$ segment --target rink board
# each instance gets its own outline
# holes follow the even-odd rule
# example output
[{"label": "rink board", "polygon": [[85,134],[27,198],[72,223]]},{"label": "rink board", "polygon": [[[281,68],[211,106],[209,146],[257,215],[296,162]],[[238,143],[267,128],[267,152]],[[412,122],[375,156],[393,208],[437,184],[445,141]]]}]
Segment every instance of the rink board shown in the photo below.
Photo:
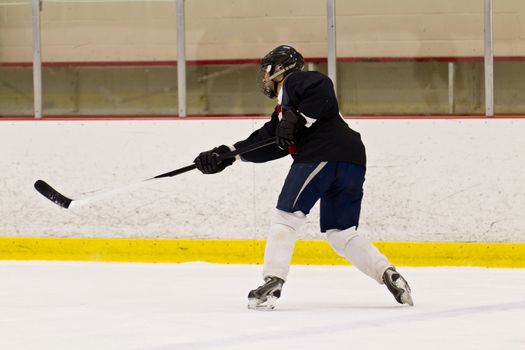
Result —
[{"label": "rink board", "polygon": [[[289,157],[260,164],[239,161],[221,173],[211,176],[190,172],[171,178],[143,183],[132,191],[125,191],[86,206],[62,210],[34,190],[33,185],[38,178],[44,180],[65,195],[77,199],[88,197],[97,190],[117,188],[191,164],[198,153],[221,144],[232,144],[262,126],[267,119],[188,119],[180,118],[176,120],[33,120],[0,122],[0,148],[7,150],[0,158],[2,177],[0,184],[0,237],[26,237],[117,238],[258,240],[265,239],[279,193],[292,161]],[[346,119],[350,126],[360,132],[367,146],[367,170],[359,230],[374,242],[524,242],[525,182],[522,177],[525,172],[525,118],[423,119]],[[322,240],[326,237],[319,231],[319,206],[315,206],[297,237],[301,240]]]},{"label": "rink board", "polygon": [[[72,238],[44,238],[0,237],[0,260],[48,260],[81,261],[132,262],[168,262],[177,263],[199,261],[230,264],[261,264],[263,260],[265,240],[216,240],[140,239]],[[398,266],[467,266],[490,267],[525,267],[525,243],[431,242],[374,242],[379,250]],[[346,259],[336,255],[326,241],[316,240],[301,240],[296,243],[292,264],[313,265],[348,265]]]}]

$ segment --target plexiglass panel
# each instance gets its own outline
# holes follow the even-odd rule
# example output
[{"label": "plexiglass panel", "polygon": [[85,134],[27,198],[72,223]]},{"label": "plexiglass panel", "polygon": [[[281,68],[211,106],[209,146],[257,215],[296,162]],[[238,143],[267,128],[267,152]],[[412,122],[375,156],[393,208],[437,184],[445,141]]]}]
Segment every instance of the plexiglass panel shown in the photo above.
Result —
[{"label": "plexiglass panel", "polygon": [[43,112],[48,115],[173,115],[177,113],[176,25],[176,9],[174,1],[153,0],[149,1],[121,0],[112,1],[44,0],[42,15],[42,56],[45,63],[43,74]]},{"label": "plexiglass panel", "polygon": [[494,65],[494,108],[496,114],[525,114],[525,108],[525,3],[522,1],[505,0],[503,1],[493,1],[494,53],[496,57],[496,61]]},{"label": "plexiglass panel", "polygon": [[483,76],[482,66],[483,46],[483,1],[420,1],[382,2],[361,0],[348,2],[337,2],[337,41],[339,65],[339,93],[342,111],[349,115],[372,114],[421,114],[480,113],[484,110],[481,105]]},{"label": "plexiglass panel", "polygon": [[[402,115],[485,114],[484,64],[484,29],[483,0],[408,1],[357,1],[336,1],[337,93],[343,115]],[[43,0],[41,15],[43,102],[43,115],[178,115],[177,75],[177,21],[175,0]],[[315,69],[327,73],[327,38],[326,1],[284,1],[185,0],[187,79],[187,114],[192,115],[269,115],[275,103],[261,95],[255,82],[259,59],[274,47],[283,44],[292,45],[306,57],[306,69]],[[32,40],[31,0],[2,0],[0,4],[0,116],[33,115]],[[521,0],[494,1],[494,90],[496,114],[519,114],[525,112],[525,42],[523,33],[525,10]]]},{"label": "plexiglass panel", "polygon": [[21,116],[33,114],[32,52],[32,9],[30,0],[2,0],[0,3],[0,116]]}]

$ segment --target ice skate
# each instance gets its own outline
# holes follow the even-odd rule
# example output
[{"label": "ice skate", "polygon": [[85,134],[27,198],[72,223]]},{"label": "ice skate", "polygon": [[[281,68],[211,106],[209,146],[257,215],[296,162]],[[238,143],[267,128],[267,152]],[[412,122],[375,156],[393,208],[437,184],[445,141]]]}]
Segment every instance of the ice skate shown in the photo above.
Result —
[{"label": "ice skate", "polygon": [[393,295],[398,303],[403,304],[407,304],[413,307],[413,301],[411,295],[411,291],[410,287],[407,282],[395,268],[391,267],[384,271],[383,277],[383,281],[389,290]]},{"label": "ice skate", "polygon": [[248,305],[248,309],[267,310],[272,310],[275,308],[277,300],[280,297],[283,284],[284,284],[284,280],[280,278],[273,276],[269,276],[265,278],[265,283],[261,286],[256,289],[250,291],[248,297],[249,302]]}]

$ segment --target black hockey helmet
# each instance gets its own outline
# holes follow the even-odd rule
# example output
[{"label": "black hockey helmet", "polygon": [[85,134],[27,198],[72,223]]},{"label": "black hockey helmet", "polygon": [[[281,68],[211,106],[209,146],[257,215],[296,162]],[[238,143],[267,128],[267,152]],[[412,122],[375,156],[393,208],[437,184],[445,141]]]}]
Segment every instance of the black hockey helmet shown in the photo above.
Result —
[{"label": "black hockey helmet", "polygon": [[277,97],[277,87],[278,83],[274,79],[282,74],[283,78],[293,72],[303,70],[304,64],[304,60],[302,55],[292,47],[288,45],[281,45],[271,51],[261,59],[259,73],[257,77],[257,82],[259,87],[264,94],[270,98],[274,98]]}]

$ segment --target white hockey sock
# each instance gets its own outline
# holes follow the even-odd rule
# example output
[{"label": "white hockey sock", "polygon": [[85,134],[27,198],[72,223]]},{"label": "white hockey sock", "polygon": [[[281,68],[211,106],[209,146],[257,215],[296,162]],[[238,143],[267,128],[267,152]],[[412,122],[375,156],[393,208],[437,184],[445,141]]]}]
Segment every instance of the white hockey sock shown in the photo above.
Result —
[{"label": "white hockey sock", "polygon": [[389,267],[393,266],[383,254],[373,245],[371,241],[356,231],[354,227],[346,230],[331,230],[327,231],[327,237],[328,241],[334,250],[340,255],[344,257],[352,263],[359,270],[377,281],[378,283],[383,284],[382,277],[385,270]]},{"label": "white hockey sock", "polygon": [[269,276],[276,276],[286,281],[295,244],[297,231],[304,222],[306,217],[302,212],[289,213],[279,210],[277,210],[272,221],[266,243],[264,258],[263,274],[263,278]]}]

